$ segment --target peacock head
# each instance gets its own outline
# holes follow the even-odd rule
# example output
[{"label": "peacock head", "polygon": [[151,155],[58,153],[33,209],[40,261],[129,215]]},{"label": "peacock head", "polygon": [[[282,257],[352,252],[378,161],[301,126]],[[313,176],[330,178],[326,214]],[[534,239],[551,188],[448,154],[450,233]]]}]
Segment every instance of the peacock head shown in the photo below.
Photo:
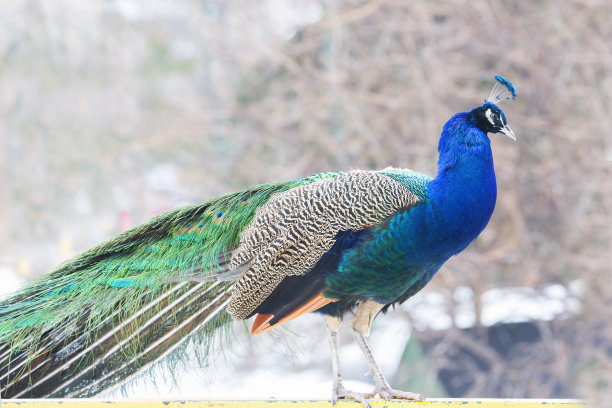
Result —
[{"label": "peacock head", "polygon": [[477,127],[486,133],[502,133],[516,141],[515,134],[507,124],[506,118],[502,110],[495,104],[505,100],[514,100],[517,94],[514,85],[502,76],[495,76],[496,82],[488,99],[484,101],[483,105],[472,110],[473,117],[476,123]]}]

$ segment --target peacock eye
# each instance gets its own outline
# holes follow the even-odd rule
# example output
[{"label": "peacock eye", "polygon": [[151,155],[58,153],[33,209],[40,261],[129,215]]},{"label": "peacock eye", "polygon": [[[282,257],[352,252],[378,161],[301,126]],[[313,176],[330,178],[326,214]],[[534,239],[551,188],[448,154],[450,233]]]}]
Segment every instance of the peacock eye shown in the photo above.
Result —
[{"label": "peacock eye", "polygon": [[499,126],[500,120],[500,114],[497,112],[492,111],[492,109],[487,109],[485,112],[485,116],[491,125],[495,126]]}]

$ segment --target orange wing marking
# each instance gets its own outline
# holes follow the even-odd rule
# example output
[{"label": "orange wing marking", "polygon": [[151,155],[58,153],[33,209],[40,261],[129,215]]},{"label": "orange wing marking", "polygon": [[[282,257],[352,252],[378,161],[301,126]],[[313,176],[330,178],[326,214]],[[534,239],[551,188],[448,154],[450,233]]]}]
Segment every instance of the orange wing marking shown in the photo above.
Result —
[{"label": "orange wing marking", "polygon": [[275,324],[271,326],[268,322],[275,316],[271,314],[258,314],[252,326],[251,335],[259,334],[279,325],[303,315],[314,311],[330,303],[338,301],[338,299],[332,299],[326,298],[320,293],[319,293],[306,302]]},{"label": "orange wing marking", "polygon": [[363,226],[358,228],[353,229],[353,231],[357,231],[370,228],[374,228],[375,226],[375,224],[367,224]]}]

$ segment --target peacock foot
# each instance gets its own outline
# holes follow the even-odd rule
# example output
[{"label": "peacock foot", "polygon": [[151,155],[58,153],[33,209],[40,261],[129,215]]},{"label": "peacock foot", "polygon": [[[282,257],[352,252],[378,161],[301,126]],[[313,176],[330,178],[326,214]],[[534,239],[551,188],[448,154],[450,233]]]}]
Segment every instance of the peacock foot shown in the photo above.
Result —
[{"label": "peacock foot", "polygon": [[377,395],[386,400],[395,399],[402,399],[420,401],[424,401],[425,397],[420,394],[398,390],[393,389],[388,386],[376,386],[372,392],[368,393],[361,393],[347,390],[341,382],[336,381],[333,386],[332,399],[332,405],[335,405],[338,399],[351,399],[361,403],[366,408],[371,408],[371,406],[367,399],[373,398]]},{"label": "peacock foot", "polygon": [[371,408],[371,406],[367,400],[369,398],[370,394],[361,393],[347,390],[344,386],[341,381],[335,381],[334,383],[332,395],[332,407],[337,403],[338,399],[351,399],[361,403],[366,408]]},{"label": "peacock foot", "polygon": [[419,401],[425,401],[425,397],[423,395],[415,393],[393,389],[387,385],[385,386],[376,386],[372,392],[365,397],[372,398],[378,395],[382,398],[386,400],[395,399],[403,399]]}]

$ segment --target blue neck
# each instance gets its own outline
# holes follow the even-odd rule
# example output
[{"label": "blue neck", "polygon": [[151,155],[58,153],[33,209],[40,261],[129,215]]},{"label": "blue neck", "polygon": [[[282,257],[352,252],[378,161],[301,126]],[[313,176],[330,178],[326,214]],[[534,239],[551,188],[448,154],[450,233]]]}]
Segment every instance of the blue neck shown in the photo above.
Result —
[{"label": "blue neck", "polygon": [[[349,299],[340,301],[352,306],[356,298],[372,298],[382,303],[403,302],[423,287],[447,259],[460,252],[471,243],[486,226],[493,211],[496,199],[496,186],[492,155],[488,136],[473,122],[471,112],[454,115],[444,127],[439,144],[439,170],[436,178],[427,182],[422,201],[409,209],[399,212],[375,229],[352,250],[347,251],[340,260],[337,271],[326,278],[327,289],[324,295],[332,298]],[[408,175],[405,180],[399,179],[407,188],[415,188],[410,182],[415,177]]]},{"label": "blue neck", "polygon": [[430,182],[428,192],[430,205],[437,225],[438,240],[449,256],[458,253],[473,241],[486,226],[494,210],[497,191],[490,140],[485,133],[477,127],[470,112],[455,114],[444,126],[439,144],[438,176]]}]

